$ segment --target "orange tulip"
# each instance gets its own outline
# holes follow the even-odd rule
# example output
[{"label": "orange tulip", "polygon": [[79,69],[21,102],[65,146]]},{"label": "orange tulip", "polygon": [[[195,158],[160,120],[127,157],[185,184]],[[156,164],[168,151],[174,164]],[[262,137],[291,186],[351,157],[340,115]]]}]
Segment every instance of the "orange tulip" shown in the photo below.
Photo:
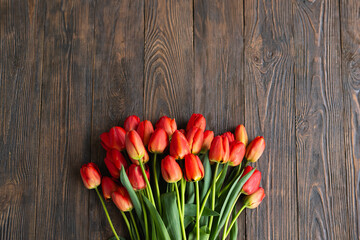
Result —
[{"label": "orange tulip", "polygon": [[110,177],[105,176],[102,178],[102,182],[101,185],[103,193],[105,200],[107,200],[111,199],[111,196],[114,191],[116,191],[119,186],[118,184],[113,181]]},{"label": "orange tulip", "polygon": [[137,128],[137,131],[144,144],[144,146],[147,146],[149,142],[150,138],[154,131],[154,130],[153,126],[151,122],[147,120],[141,121]]},{"label": "orange tulip", "polygon": [[124,123],[124,130],[125,128],[126,132],[128,132],[132,130],[136,130],[140,122],[140,118],[139,117],[135,115],[130,115],[132,116],[127,117]]},{"label": "orange tulip", "polygon": [[108,151],[105,159],[104,160],[105,164],[107,167],[112,177],[116,178],[116,179],[120,177],[120,171],[122,166],[124,166],[125,170],[128,166],[128,165],[123,155],[117,150],[112,150]]},{"label": "orange tulip", "polygon": [[201,149],[201,153],[205,154],[210,148],[212,142],[214,138],[214,132],[209,130],[206,130],[204,133],[204,139],[203,144]]},{"label": "orange tulip", "polygon": [[134,160],[141,160],[145,156],[146,152],[144,145],[139,135],[135,130],[132,130],[126,134],[125,143],[127,152],[130,158]]},{"label": "orange tulip", "polygon": [[168,155],[161,161],[161,172],[163,177],[165,181],[169,183],[173,183],[177,182],[182,179],[182,171],[179,165],[176,161],[172,156]]},{"label": "orange tulip", "polygon": [[203,131],[205,130],[206,126],[206,120],[202,114],[192,114],[192,115],[189,120],[186,129],[186,131],[188,131],[192,128],[195,127],[199,128]]},{"label": "orange tulip", "polygon": [[265,141],[263,137],[258,136],[252,141],[251,141],[247,147],[245,157],[248,161],[252,162],[256,162],[261,156],[264,151],[265,147]]},{"label": "orange tulip", "polygon": [[183,159],[185,156],[186,155],[190,153],[190,148],[187,140],[183,134],[180,131],[176,130],[173,135],[170,144],[170,155],[177,159]]},{"label": "orange tulip", "polygon": [[231,145],[231,143],[235,141],[235,139],[234,135],[230,132],[224,132],[226,133],[222,134],[223,137],[227,137],[230,145]]},{"label": "orange tulip", "polygon": [[245,145],[241,142],[235,140],[230,146],[229,164],[231,166],[236,166],[240,165],[244,157],[245,153]]},{"label": "orange tulip", "polygon": [[152,135],[149,142],[148,149],[150,152],[155,153],[163,153],[165,150],[168,144],[169,140],[168,141],[168,136],[164,129],[158,127]]},{"label": "orange tulip", "polygon": [[81,167],[80,172],[83,182],[86,188],[91,189],[93,189],[99,186],[101,182],[101,175],[99,170],[96,164],[91,162],[86,164],[85,164]]},{"label": "orange tulip", "polygon": [[133,209],[133,205],[128,192],[127,191],[125,187],[121,186],[117,188],[117,190],[112,193],[112,199],[114,203],[118,208],[120,210],[124,212],[129,211],[130,211]]},{"label": "orange tulip", "polygon": [[247,207],[247,208],[252,209],[257,208],[260,204],[265,196],[265,193],[263,188],[259,187],[254,193],[250,195],[245,197],[244,202]]},{"label": "orange tulip", "polygon": [[[147,186],[146,182],[142,174],[141,167],[135,164],[132,164],[127,170],[127,172],[128,178],[134,190],[138,190],[145,189]],[[150,180],[150,178],[149,169],[147,165],[145,171],[148,179]]]},{"label": "orange tulip", "polygon": [[229,147],[229,142],[227,137],[217,136],[213,139],[209,152],[209,160],[212,162],[226,163],[229,159],[230,150]]},{"label": "orange tulip", "polygon": [[193,181],[195,182],[200,180],[203,179],[204,175],[204,168],[202,163],[197,155],[189,154],[188,153],[185,157],[185,171],[184,175],[186,180],[189,181]]},{"label": "orange tulip", "polygon": [[248,143],[248,136],[245,128],[244,125],[241,124],[237,126],[235,130],[235,139],[238,141],[242,142],[245,146],[246,147]]},{"label": "orange tulip", "polygon": [[[250,195],[254,193],[259,187],[261,179],[261,172],[257,170],[256,169],[247,181],[243,186],[242,191],[245,195]],[[242,177],[243,177],[253,169],[251,166],[246,166],[248,167],[245,167]]]},{"label": "orange tulip", "polygon": [[112,127],[109,132],[105,132],[100,135],[101,143],[101,144],[105,150],[110,151],[108,150],[114,149],[120,151],[124,150],[125,148],[125,138],[126,132],[123,128],[119,127]]},{"label": "orange tulip", "polygon": [[200,151],[202,147],[204,140],[204,133],[200,128],[194,127],[187,132],[187,133],[186,137],[189,144],[190,149],[191,153],[196,154],[198,154]]},{"label": "orange tulip", "polygon": [[170,140],[173,134],[177,129],[177,125],[176,124],[175,119],[170,119],[169,117],[165,116],[164,116],[160,118],[155,125],[156,128],[160,128],[164,129],[169,137]]}]

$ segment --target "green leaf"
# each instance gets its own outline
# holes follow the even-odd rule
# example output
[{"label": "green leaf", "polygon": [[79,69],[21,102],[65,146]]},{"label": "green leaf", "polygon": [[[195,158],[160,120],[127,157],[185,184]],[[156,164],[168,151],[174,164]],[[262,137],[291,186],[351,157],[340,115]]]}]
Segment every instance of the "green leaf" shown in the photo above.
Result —
[{"label": "green leaf", "polygon": [[217,180],[216,187],[216,194],[217,196],[222,186],[224,181],[227,174],[227,170],[229,165],[229,163],[226,163],[223,168],[221,172],[221,174],[218,181]]},{"label": "green leaf", "polygon": [[181,229],[181,225],[180,221],[179,212],[177,205],[176,193],[174,191],[172,192],[165,193],[161,195],[161,202],[163,207],[164,205],[163,212],[163,220],[166,227],[171,238],[172,239],[180,239],[182,238]]},{"label": "green leaf", "polygon": [[120,180],[123,185],[127,190],[131,199],[132,202],[136,213],[142,224],[142,226],[144,225],[142,220],[143,220],[141,204],[134,190],[133,189],[132,185],[131,185],[126,173],[124,167],[122,166],[120,174]]},{"label": "green leaf", "polygon": [[191,216],[185,216],[184,219],[184,226],[186,229],[188,225],[194,221],[195,221],[195,218]]},{"label": "green leaf", "polygon": [[[185,216],[196,216],[196,204],[185,204]],[[206,206],[203,211],[202,216],[219,216],[219,213],[208,208]]]},{"label": "green leaf", "polygon": [[[235,223],[230,231],[230,240],[237,240],[238,230],[237,220],[236,219],[236,223]],[[233,217],[235,217],[236,213],[236,208],[234,208],[233,211]]]},{"label": "green leaf", "polygon": [[209,189],[211,185],[212,179],[212,175],[211,166],[209,161],[208,154],[205,154],[203,159],[204,173],[204,178],[202,182],[201,195],[200,193],[201,198],[200,198],[202,203],[204,199],[206,195],[206,194]]},{"label": "green leaf", "polygon": [[158,234],[157,239],[166,240],[172,239],[170,237],[170,236],[162,219],[158,212],[149,200],[142,194],[144,202],[149,211],[150,214],[153,222],[156,228]]},{"label": "green leaf", "polygon": [[194,183],[192,182],[187,182],[186,185],[186,199],[187,199],[186,203],[194,203],[195,199],[195,192]]},{"label": "green leaf", "polygon": [[243,186],[246,182],[251,176],[256,169],[257,168],[254,168],[248,173],[243,177],[241,179],[241,175],[237,177],[236,181],[234,183],[231,187],[223,203],[219,203],[218,206],[222,209],[218,212],[220,212],[220,216],[216,217],[216,220],[214,222],[217,227],[212,229],[211,231],[210,240],[214,240],[215,238],[220,232],[225,223],[227,217],[230,212],[232,206],[241,190]]},{"label": "green leaf", "polygon": [[[207,227],[208,226],[204,226],[200,228],[200,240],[207,240],[209,239],[209,235],[210,233]],[[196,240],[196,228],[194,228],[192,232],[189,235],[188,240]]]}]

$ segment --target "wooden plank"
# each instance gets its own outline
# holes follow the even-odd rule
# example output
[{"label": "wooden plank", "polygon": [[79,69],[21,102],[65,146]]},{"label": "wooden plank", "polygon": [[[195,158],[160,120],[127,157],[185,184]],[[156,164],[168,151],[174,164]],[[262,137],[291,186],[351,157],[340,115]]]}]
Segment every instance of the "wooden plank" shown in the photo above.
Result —
[{"label": "wooden plank", "polygon": [[344,143],[345,151],[345,164],[341,165],[345,167],[346,175],[347,212],[349,231],[349,239],[360,239],[360,147],[359,143],[360,125],[360,108],[359,104],[360,78],[360,20],[359,16],[360,2],[355,0],[347,0],[345,1],[340,1],[341,43],[342,62],[341,63],[341,78],[343,82],[345,114],[344,115],[344,129],[345,139]]},{"label": "wooden plank", "polygon": [[144,75],[145,79],[144,86],[144,117],[154,122],[163,115],[176,118],[179,127],[183,127],[193,111],[193,98],[194,94],[193,71],[194,67],[193,42],[193,4],[191,0],[181,1],[177,1],[156,0],[154,1],[145,1],[145,58]]},{"label": "wooden plank", "polygon": [[[91,161],[97,163],[100,167],[103,175],[110,175],[107,170],[103,161],[106,154],[101,146],[99,137],[101,133],[109,130],[112,126],[123,125],[123,122],[128,115],[135,114],[142,118],[143,104],[143,76],[144,42],[144,3],[140,0],[102,0],[96,1],[95,14],[95,50],[96,52],[94,66],[93,101],[92,122],[91,145]],[[100,203],[95,193],[92,193],[90,197],[90,203],[89,210],[90,212],[89,239],[106,239],[113,235]],[[127,228],[121,217],[119,210],[110,202],[108,208],[118,234],[126,236],[127,232]]]},{"label": "wooden plank", "polygon": [[94,22],[93,13],[94,7],[92,3],[86,0],[66,1],[46,1],[45,8],[40,11],[46,14],[45,25],[42,93],[41,110],[41,126],[39,164],[38,169],[38,181],[36,231],[36,239],[88,239],[88,200],[89,192],[83,185],[80,177],[79,170],[82,164],[90,160],[90,138],[92,91],[93,31]]},{"label": "wooden plank", "polygon": [[0,239],[35,239],[36,206],[35,202],[38,182],[38,173],[37,169],[39,153],[40,111],[42,71],[43,35],[44,15],[41,11],[42,3],[36,2],[12,1],[0,0],[0,107],[0,194]]},{"label": "wooden plank", "polygon": [[255,165],[262,173],[261,185],[265,190],[267,195],[260,206],[254,210],[246,210],[246,231],[247,239],[298,239],[297,222],[297,210],[295,132],[294,84],[294,72],[292,54],[292,38],[291,19],[292,5],[291,1],[283,0],[259,1],[245,1],[245,96],[245,123],[251,140],[258,135],[263,135],[266,142],[266,148],[264,154]]},{"label": "wooden plank", "polygon": [[340,31],[339,20],[339,8],[338,1],[325,0],[313,2],[295,1],[293,8],[294,17],[293,21],[294,27],[294,50],[293,54],[295,62],[296,116],[297,173],[298,185],[298,223],[300,239],[349,239],[349,226],[347,216],[347,207],[345,203],[347,194],[345,185],[347,181],[344,150],[343,112],[343,93],[340,75],[341,67]]},{"label": "wooden plank", "polygon": [[[243,29],[244,25],[243,20],[243,1],[229,0],[224,1],[216,0],[207,1],[205,0],[196,0],[194,3],[194,38],[195,60],[195,92],[194,111],[201,113],[207,118],[207,128],[211,129],[220,134],[226,131],[230,131],[234,132],[236,126],[245,121],[245,96],[243,80],[244,78],[243,70],[244,58]],[[245,239],[245,214],[242,214],[238,221],[239,229],[238,239]]]}]

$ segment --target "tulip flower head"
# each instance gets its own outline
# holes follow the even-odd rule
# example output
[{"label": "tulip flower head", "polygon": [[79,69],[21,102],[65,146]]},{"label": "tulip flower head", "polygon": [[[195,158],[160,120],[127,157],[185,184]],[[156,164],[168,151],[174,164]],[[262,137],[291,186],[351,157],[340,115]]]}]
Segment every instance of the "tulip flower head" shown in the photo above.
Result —
[{"label": "tulip flower head", "polygon": [[240,165],[244,157],[245,153],[245,145],[241,142],[235,140],[230,146],[229,164],[231,166],[236,166]]},{"label": "tulip flower head", "polygon": [[209,152],[209,160],[212,162],[226,163],[229,159],[230,150],[228,138],[226,137],[221,136],[217,136],[213,139]]},{"label": "tulip flower head", "polygon": [[153,134],[154,130],[153,126],[151,122],[147,120],[141,121],[137,128],[137,131],[144,144],[144,146],[148,146],[149,141],[152,134]]},{"label": "tulip flower head", "polygon": [[157,128],[151,136],[148,147],[148,150],[153,153],[163,153],[165,150],[168,144],[169,140],[168,141],[168,136],[164,129],[160,128]]},{"label": "tulip flower head", "polygon": [[125,187],[121,186],[117,188],[117,190],[112,193],[112,199],[114,203],[118,208],[120,210],[124,212],[129,211],[130,211],[133,209],[133,205],[128,192],[127,191]]},{"label": "tulip flower head", "polygon": [[161,162],[161,172],[163,177],[165,181],[169,183],[173,183],[177,182],[182,179],[183,173],[182,175],[182,171],[179,165],[176,161],[175,158],[169,155],[168,154]]},{"label": "tulip flower head", "polygon": [[142,160],[146,153],[146,150],[142,141],[139,135],[135,130],[132,130],[126,134],[125,143],[127,152],[130,158],[136,160]]},{"label": "tulip flower head", "polygon": [[246,147],[248,143],[248,136],[245,128],[244,125],[241,124],[237,126],[235,130],[235,139],[238,141],[242,142],[245,146]]},{"label": "tulip flower head", "polygon": [[135,115],[130,115],[132,116],[127,117],[124,123],[124,128],[126,132],[128,132],[132,130],[136,130],[140,122],[140,118],[139,117]]},{"label": "tulip flower head", "polygon": [[204,140],[204,133],[200,128],[194,127],[187,132],[187,133],[186,137],[189,144],[190,149],[191,153],[196,154],[198,154],[201,150]]},{"label": "tulip flower head", "polygon": [[250,195],[245,197],[244,202],[248,209],[254,209],[258,207],[262,201],[265,196],[265,193],[263,188],[259,187],[255,192]]},{"label": "tulip flower head", "polygon": [[230,145],[235,141],[235,139],[234,135],[230,132],[226,132],[221,136],[226,137],[227,137]]},{"label": "tulip flower head", "polygon": [[212,142],[214,138],[214,132],[209,130],[206,130],[204,133],[204,139],[201,150],[201,153],[204,154],[209,150]]},{"label": "tulip flower head", "polygon": [[263,137],[258,136],[252,141],[251,141],[247,147],[245,157],[248,161],[252,162],[256,162],[261,156],[264,151],[265,147],[265,141]]},{"label": "tulip flower head", "polygon": [[91,162],[86,164],[85,164],[81,167],[80,172],[83,182],[86,188],[90,189],[94,189],[100,185],[101,181],[101,175],[99,170],[96,164]]},{"label": "tulip flower head", "polygon": [[114,191],[116,191],[119,186],[115,181],[114,181],[109,177],[105,176],[102,178],[102,182],[101,185],[103,193],[105,200],[107,200],[111,199],[111,196]]},{"label": "tulip flower head", "polygon": [[175,119],[172,119],[166,116],[164,116],[160,118],[155,125],[155,128],[161,128],[165,130],[169,138],[170,140],[173,134],[177,129],[177,125],[176,124]]},{"label": "tulip flower head", "polygon": [[186,131],[183,129],[179,129],[180,132],[185,136],[186,136]]},{"label": "tulip flower head", "polygon": [[170,155],[177,159],[183,159],[185,156],[186,155],[190,153],[190,148],[187,140],[183,134],[180,131],[176,130],[173,135],[170,144]]},{"label": "tulip flower head", "polygon": [[125,138],[126,132],[123,128],[119,127],[112,127],[109,132],[105,132],[100,135],[101,143],[101,144],[106,151],[113,149],[120,151],[124,150],[125,148]]},{"label": "tulip flower head", "polygon": [[[146,186],[146,182],[142,174],[141,167],[135,164],[132,164],[127,170],[127,172],[128,178],[134,190],[138,190],[145,189],[147,185]],[[150,178],[149,169],[147,165],[145,171],[148,179],[150,180]]]},{"label": "tulip flower head", "polygon": [[128,165],[123,155],[117,150],[109,150],[107,153],[106,157],[104,160],[105,164],[107,167],[112,177],[116,178],[116,179],[120,177],[120,171],[122,166],[124,166],[125,170],[128,166]]},{"label": "tulip flower head", "polygon": [[192,182],[200,181],[204,176],[204,168],[202,163],[197,155],[189,154],[188,153],[185,157],[185,172],[184,174],[186,181],[194,181]]},{"label": "tulip flower head", "polygon": [[188,131],[192,128],[195,127],[199,128],[203,131],[205,130],[206,126],[206,121],[205,117],[201,114],[192,114],[192,115],[189,120],[186,129],[186,131]]},{"label": "tulip flower head", "polygon": [[[242,192],[246,195],[250,195],[252,194],[259,188],[261,179],[261,172],[257,170],[256,169],[247,181],[243,186],[242,188]],[[243,177],[253,169],[251,166],[250,166],[245,167],[245,168],[241,178]]]}]

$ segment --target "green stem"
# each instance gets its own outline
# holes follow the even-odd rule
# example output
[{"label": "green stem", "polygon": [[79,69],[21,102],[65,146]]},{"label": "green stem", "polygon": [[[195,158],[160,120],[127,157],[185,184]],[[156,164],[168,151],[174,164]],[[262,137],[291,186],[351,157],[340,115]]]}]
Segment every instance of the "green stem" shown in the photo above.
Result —
[{"label": "green stem", "polygon": [[236,173],[234,177],[232,177],[232,180],[219,192],[218,196],[220,197],[223,193],[227,191],[229,187],[231,187],[234,183],[237,177],[238,177],[242,170],[244,168],[248,165],[248,161],[246,160],[245,159],[245,163],[243,167],[240,164],[238,167]]},{"label": "green stem", "polygon": [[145,180],[147,185],[148,193],[150,200],[156,209],[156,207],[154,199],[152,192],[152,190],[148,179],[146,174],[144,166],[141,160],[139,160],[139,162],[143,176]]},{"label": "green stem", "polygon": [[156,191],[157,198],[157,202],[159,210],[160,215],[162,215],[162,211],[160,197],[160,193],[158,181],[157,174],[156,162],[157,158],[157,154],[155,153],[154,152],[153,165],[154,179]]},{"label": "green stem", "polygon": [[133,240],[134,239],[132,233],[131,229],[130,224],[127,217],[126,218],[126,214],[122,211],[120,211],[128,228],[131,240],[132,239]]},{"label": "green stem", "polygon": [[222,240],[225,240],[226,236],[225,232],[227,228],[229,220],[231,216],[233,210],[236,205],[238,199],[242,193],[241,191],[236,198],[236,199],[233,203],[231,207],[228,215],[225,222],[224,232]]},{"label": "green stem", "polygon": [[177,202],[179,214],[181,226],[183,238],[183,240],[186,240],[186,234],[184,224],[184,217],[182,213],[180,199],[179,191],[178,188],[177,183],[174,183],[173,186],[175,187],[177,198]]},{"label": "green stem", "polygon": [[200,216],[202,216],[202,214],[206,205],[206,204],[211,192],[211,188],[210,187],[207,193],[204,198],[200,211]]},{"label": "green stem", "polygon": [[196,234],[197,238],[195,239],[200,240],[200,211],[199,213],[200,201],[199,190],[198,181],[195,182],[196,194]]},{"label": "green stem", "polygon": [[248,205],[244,205],[239,211],[236,215],[232,220],[232,221],[228,230],[227,231],[225,227],[224,229],[225,233],[224,232],[225,238],[227,237],[231,230],[231,229],[236,222],[237,218],[239,217],[241,213],[247,206]]},{"label": "green stem", "polygon": [[[214,175],[212,186],[212,193],[211,210],[215,211],[214,210],[215,206],[215,197],[216,185],[217,173],[219,166],[219,162],[216,163],[216,167],[214,173],[213,177]],[[213,221],[213,216],[210,216],[209,225],[209,229],[211,229]]]},{"label": "green stem", "polygon": [[135,221],[134,217],[131,210],[130,212],[129,212],[129,213],[134,226],[137,237],[138,240],[141,240],[139,234],[136,222]]},{"label": "green stem", "polygon": [[186,182],[184,178],[182,178],[181,181],[181,198],[182,212],[182,216],[184,216],[185,210],[185,196]]},{"label": "green stem", "polygon": [[141,194],[140,195],[139,193],[138,198],[140,198],[141,208],[142,206],[144,218],[145,232],[145,236],[146,240],[149,240],[149,234],[148,225],[147,218],[147,214],[143,201],[142,196],[140,196]]},{"label": "green stem", "polygon": [[117,240],[119,240],[119,238],[116,232],[110,217],[108,212],[104,201],[99,191],[96,186],[96,188],[95,189],[99,198],[101,202],[105,213],[111,228]]}]

